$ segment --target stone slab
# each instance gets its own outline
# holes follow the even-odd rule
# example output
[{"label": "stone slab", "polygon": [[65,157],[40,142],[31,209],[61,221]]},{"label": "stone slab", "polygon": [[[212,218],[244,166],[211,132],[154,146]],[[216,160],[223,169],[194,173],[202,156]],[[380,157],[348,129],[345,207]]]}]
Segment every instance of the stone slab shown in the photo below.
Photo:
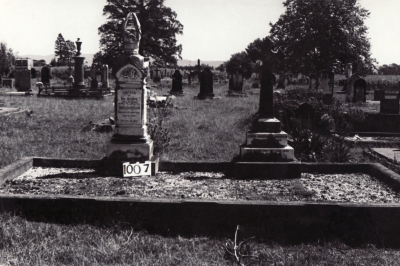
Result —
[{"label": "stone slab", "polygon": [[29,96],[34,95],[30,92],[28,91],[26,92],[6,92],[5,95],[10,96]]},{"label": "stone slab", "polygon": [[286,146],[282,148],[256,148],[244,146],[240,146],[240,155],[241,159],[245,160],[246,158],[256,156],[254,157],[258,157],[259,154],[262,157],[266,157],[264,161],[269,161],[268,158],[272,160],[269,162],[273,162],[273,160],[280,161],[294,161],[294,150],[291,146]]},{"label": "stone slab", "polygon": [[287,133],[286,133],[283,131],[279,132],[281,133],[275,133],[255,132],[247,132],[246,135],[246,145],[252,145],[252,142],[253,140],[257,140],[261,141],[266,140],[269,138],[273,138],[277,140],[278,140],[280,145],[285,146],[287,145]]},{"label": "stone slab", "polygon": [[[395,151],[399,151],[398,153],[400,156],[400,150],[397,148],[372,148],[373,152],[374,152],[380,155],[380,156],[390,160],[394,160],[395,152]],[[397,158],[398,162],[400,159],[400,158]]]},{"label": "stone slab", "polygon": [[16,108],[4,107],[0,107],[0,116],[11,113],[17,112],[21,110],[20,108]]}]

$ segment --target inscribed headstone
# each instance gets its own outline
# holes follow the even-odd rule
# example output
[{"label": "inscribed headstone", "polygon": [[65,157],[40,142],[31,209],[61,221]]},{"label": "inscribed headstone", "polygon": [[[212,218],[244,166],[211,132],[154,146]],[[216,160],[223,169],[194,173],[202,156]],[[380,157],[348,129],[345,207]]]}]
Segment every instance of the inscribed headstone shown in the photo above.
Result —
[{"label": "inscribed headstone", "polygon": [[360,102],[358,101],[366,102],[366,90],[367,84],[365,80],[361,78],[360,78],[356,80],[353,85],[354,87],[354,98],[353,102]]},{"label": "inscribed headstone", "polygon": [[243,88],[243,71],[239,68],[235,68],[229,80],[229,90],[237,92],[242,92]]}]

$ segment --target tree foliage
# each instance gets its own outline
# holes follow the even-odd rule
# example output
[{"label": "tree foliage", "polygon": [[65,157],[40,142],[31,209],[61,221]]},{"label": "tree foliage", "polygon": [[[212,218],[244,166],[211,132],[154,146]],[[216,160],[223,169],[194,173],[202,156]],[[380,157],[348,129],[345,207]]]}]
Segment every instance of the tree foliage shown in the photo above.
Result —
[{"label": "tree foliage", "polygon": [[389,65],[387,65],[385,64],[379,67],[378,72],[379,74],[386,75],[400,75],[400,65],[398,65],[394,63],[393,63]]},{"label": "tree foliage", "polygon": [[226,68],[227,73],[231,74],[234,72],[235,68],[239,68],[242,69],[244,78],[248,78],[251,77],[252,69],[253,66],[251,61],[249,57],[246,52],[242,52],[233,54],[230,59],[226,62],[224,63]]},{"label": "tree foliage", "polygon": [[60,62],[64,62],[63,51],[65,46],[65,42],[64,38],[60,32],[55,42],[55,56],[57,56],[59,57],[58,61]]},{"label": "tree foliage", "polygon": [[271,40],[284,51],[285,55],[284,63],[285,71],[307,74],[324,69],[328,69],[338,72],[343,72],[346,63],[357,62],[359,67],[359,72],[365,72],[373,67],[375,60],[370,57],[370,43],[367,37],[367,28],[364,24],[364,20],[371,14],[365,9],[361,7],[357,0],[287,0],[283,3],[286,10],[275,24],[270,23],[271,28],[270,33]]},{"label": "tree foliage", "polygon": [[3,75],[9,72],[11,68],[15,63],[15,60],[16,56],[11,48],[8,48],[6,43],[0,42],[0,75]]},{"label": "tree foliage", "polygon": [[69,65],[73,62],[73,58],[76,54],[76,47],[75,43],[69,40],[67,40],[63,49],[63,53],[62,53],[64,57],[65,61]]},{"label": "tree foliage", "polygon": [[103,63],[109,64],[114,56],[122,55],[123,51],[122,32],[122,28],[124,20],[129,12],[135,12],[141,25],[142,36],[139,48],[139,54],[152,57],[156,60],[160,60],[166,63],[171,63],[176,64],[177,58],[181,58],[182,45],[177,45],[176,34],[182,34],[183,26],[177,19],[177,14],[170,8],[163,5],[164,0],[127,0],[123,1],[119,0],[107,0],[107,4],[103,9],[103,15],[108,16],[108,21],[98,28],[100,38],[100,47],[103,53]]}]

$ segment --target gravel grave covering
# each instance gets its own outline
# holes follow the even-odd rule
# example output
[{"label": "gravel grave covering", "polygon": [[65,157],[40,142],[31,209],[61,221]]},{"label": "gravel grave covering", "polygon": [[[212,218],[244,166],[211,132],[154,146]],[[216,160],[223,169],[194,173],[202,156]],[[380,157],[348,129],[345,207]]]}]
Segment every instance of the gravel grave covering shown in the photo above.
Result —
[{"label": "gravel grave covering", "polygon": [[6,181],[0,188],[0,193],[7,194],[54,195],[66,195],[99,196],[143,198],[198,199],[239,200],[297,201],[323,201],[350,202],[399,203],[400,195],[384,183],[371,176],[362,173],[352,174],[318,174],[304,173],[298,179],[250,180],[237,180],[227,177],[222,173],[192,172],[174,173],[160,172],[154,177],[101,177],[92,169],[62,168],[48,168],[34,167],[13,180]]}]

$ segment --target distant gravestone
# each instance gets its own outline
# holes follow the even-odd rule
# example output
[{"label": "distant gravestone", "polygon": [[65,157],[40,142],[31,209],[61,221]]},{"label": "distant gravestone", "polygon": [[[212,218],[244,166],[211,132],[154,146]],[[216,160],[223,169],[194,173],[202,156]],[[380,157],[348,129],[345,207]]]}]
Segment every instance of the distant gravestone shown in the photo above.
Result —
[{"label": "distant gravestone", "polygon": [[385,91],[383,90],[374,90],[374,101],[382,101],[380,100],[385,99]]},{"label": "distant gravestone", "polygon": [[91,69],[90,73],[90,77],[92,80],[96,78],[96,73],[95,69]]},{"label": "distant gravestone", "polygon": [[98,88],[98,83],[99,83],[96,79],[92,79],[91,81],[91,85],[90,90],[97,90]]},{"label": "distant gravestone", "polygon": [[399,114],[399,99],[382,99],[380,102],[380,113],[387,114]]},{"label": "distant gravestone", "polygon": [[313,73],[310,76],[310,84],[309,88],[312,90],[317,90],[318,86],[317,74]]},{"label": "distant gravestone", "polygon": [[5,79],[4,77],[3,82],[3,87],[5,87],[12,88],[13,86],[13,80],[11,79]]},{"label": "distant gravestone", "polygon": [[296,109],[296,113],[300,118],[305,119],[313,119],[315,115],[315,110],[313,106],[306,102],[303,102],[303,103],[299,105],[300,106]]},{"label": "distant gravestone", "polygon": [[200,92],[197,97],[199,99],[203,99],[212,98],[214,97],[213,88],[213,74],[209,68],[206,68],[201,72],[200,77]]},{"label": "distant gravestone", "polygon": [[33,68],[31,68],[31,78],[36,78],[36,75],[37,71]]},{"label": "distant gravestone", "polygon": [[183,93],[182,86],[182,78],[183,78],[179,70],[175,70],[174,74],[172,76],[172,88],[170,92],[172,94],[181,94]]},{"label": "distant gravestone", "polygon": [[108,88],[109,86],[109,70],[108,65],[103,65],[102,72],[102,78],[101,83],[102,81],[102,87],[104,88]]},{"label": "distant gravestone", "polygon": [[95,74],[95,79],[99,82],[101,82],[103,78],[102,79],[103,73],[100,71],[96,71]]},{"label": "distant gravestone", "polygon": [[41,73],[41,81],[46,87],[46,85],[50,85],[50,68],[46,66],[42,68]]},{"label": "distant gravestone", "polygon": [[235,68],[229,80],[229,90],[235,92],[242,92],[243,88],[243,71],[239,68]]},{"label": "distant gravestone", "polygon": [[28,69],[17,69],[15,72],[15,86],[18,91],[30,91],[31,89],[31,71]]},{"label": "distant gravestone", "polygon": [[334,76],[335,75],[331,72],[327,70],[323,70],[318,72],[318,89],[322,91],[323,93],[328,94],[333,94]]},{"label": "distant gravestone", "polygon": [[358,101],[366,102],[366,91],[367,83],[364,79],[360,78],[356,80],[353,85],[354,89],[354,95],[353,102],[360,102]]}]

